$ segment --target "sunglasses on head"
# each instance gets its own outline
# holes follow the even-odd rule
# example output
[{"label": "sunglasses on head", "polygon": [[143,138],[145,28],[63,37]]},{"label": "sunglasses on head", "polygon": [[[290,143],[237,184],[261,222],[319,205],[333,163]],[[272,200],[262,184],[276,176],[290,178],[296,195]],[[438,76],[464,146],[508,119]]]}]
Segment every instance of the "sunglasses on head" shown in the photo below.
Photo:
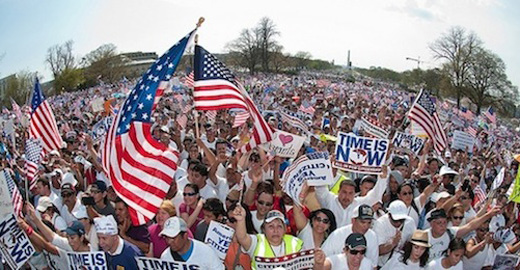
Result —
[{"label": "sunglasses on head", "polygon": [[263,201],[259,200],[258,199],[257,203],[263,206],[269,207],[273,205],[273,203]]},{"label": "sunglasses on head", "polygon": [[189,197],[194,196],[199,193],[193,192],[189,193],[185,192],[184,191],[183,196],[191,196]]},{"label": "sunglasses on head", "polygon": [[329,224],[330,222],[331,221],[327,218],[323,218],[316,216],[314,219],[318,222],[320,222],[324,224]]},{"label": "sunglasses on head", "polygon": [[350,249],[349,252],[350,254],[355,255],[359,254],[364,255],[366,253],[366,249],[360,250]]}]

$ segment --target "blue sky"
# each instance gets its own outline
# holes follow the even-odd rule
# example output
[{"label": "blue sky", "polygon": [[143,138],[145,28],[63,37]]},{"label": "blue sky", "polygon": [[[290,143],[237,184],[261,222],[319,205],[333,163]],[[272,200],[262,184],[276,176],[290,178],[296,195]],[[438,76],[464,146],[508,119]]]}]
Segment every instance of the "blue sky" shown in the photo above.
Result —
[{"label": "blue sky", "polygon": [[425,60],[422,69],[440,65],[433,58],[427,46],[452,26],[458,25],[475,32],[482,40],[487,48],[499,55],[506,62],[509,79],[516,85],[520,87],[520,55],[516,52],[520,46],[520,1],[508,0],[367,0],[281,1],[274,0],[252,1],[226,0],[219,1],[151,0],[146,1],[128,0],[0,0],[0,55],[4,55],[0,63],[0,78],[22,70],[35,71],[44,76],[44,81],[52,79],[49,69],[44,62],[47,49],[53,45],[63,43],[70,39],[74,40],[74,51],[79,59],[88,52],[105,43],[114,43],[120,52],[139,51],[154,51],[160,54],[193,28],[199,16],[204,16],[206,20],[199,32],[199,43],[211,52],[223,52],[226,44],[237,37],[242,29],[252,27],[264,16],[270,17],[276,24],[281,34],[279,41],[284,47],[284,51],[293,54],[299,51],[308,51],[315,58],[334,61],[338,64],[346,64],[347,50],[351,50],[353,64],[360,67],[381,66],[400,71],[416,67],[416,63],[405,60],[406,56]]}]

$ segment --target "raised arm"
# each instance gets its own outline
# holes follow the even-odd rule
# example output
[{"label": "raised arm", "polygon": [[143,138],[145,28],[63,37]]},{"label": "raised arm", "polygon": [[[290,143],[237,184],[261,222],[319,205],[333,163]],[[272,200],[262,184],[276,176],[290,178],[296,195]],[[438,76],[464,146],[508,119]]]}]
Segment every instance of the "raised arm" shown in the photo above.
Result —
[{"label": "raised arm", "polygon": [[256,193],[256,190],[260,182],[262,182],[262,172],[261,168],[257,171],[253,171],[249,172],[252,179],[252,181],[251,185],[246,191],[244,197],[244,202],[247,206],[251,206],[254,202],[254,198]]},{"label": "raised arm", "polygon": [[197,138],[196,141],[197,145],[203,150],[205,156],[207,157],[209,164],[214,164],[217,160],[215,154],[204,144],[200,138]]},{"label": "raised arm", "polygon": [[473,238],[469,240],[466,246],[465,256],[468,258],[471,258],[484,249],[486,245],[490,242],[490,239],[492,239],[492,233],[488,232],[486,235],[484,240],[479,243],[475,243],[475,241]]},{"label": "raised arm", "polygon": [[238,242],[245,250],[249,250],[251,246],[252,240],[251,241],[251,236],[247,234],[246,224],[245,217],[246,219],[246,214],[245,210],[242,206],[238,205],[235,209],[233,213],[234,217],[237,221],[235,234],[237,238]]},{"label": "raised arm", "polygon": [[57,247],[47,241],[41,236],[33,230],[33,228],[29,226],[26,222],[22,220],[18,220],[18,224],[21,229],[25,231],[31,242],[35,247],[41,249],[45,250],[54,255],[59,255],[59,253]]},{"label": "raised arm", "polygon": [[25,209],[29,219],[30,219],[42,234],[45,239],[46,240],[50,242],[53,240],[56,234],[48,227],[36,216],[34,207],[29,203],[26,203]]},{"label": "raised arm", "polygon": [[433,193],[436,190],[440,183],[439,178],[439,176],[435,175],[437,176],[432,177],[432,183],[426,187],[423,191],[419,196],[419,200],[422,206],[424,206],[426,202],[426,201]]},{"label": "raised arm", "polygon": [[476,230],[483,222],[491,218],[500,212],[502,210],[498,207],[494,207],[494,208],[481,217],[478,217],[474,219],[470,222],[462,226],[457,230],[456,237],[462,238],[463,237],[472,231]]},{"label": "raised arm", "polygon": [[386,165],[383,165],[382,169],[383,173],[379,175],[376,184],[373,189],[368,192],[365,197],[358,197],[357,199],[360,203],[365,204],[371,206],[380,201],[388,185],[388,170]]},{"label": "raised arm", "polygon": [[293,211],[295,223],[296,223],[297,230],[300,231],[307,225],[308,221],[308,220],[304,213],[303,214],[303,209],[297,204],[295,203],[293,207]]}]

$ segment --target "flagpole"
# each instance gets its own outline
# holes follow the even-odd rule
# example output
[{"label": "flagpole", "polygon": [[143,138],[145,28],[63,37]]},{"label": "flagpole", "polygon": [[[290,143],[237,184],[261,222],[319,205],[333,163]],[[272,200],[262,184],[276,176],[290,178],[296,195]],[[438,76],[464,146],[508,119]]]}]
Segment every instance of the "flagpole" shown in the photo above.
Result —
[{"label": "flagpole", "polygon": [[[196,137],[197,139],[200,138],[200,134],[198,120],[198,113],[196,109],[192,112],[194,112],[195,124]],[[202,24],[205,20],[204,17],[200,17],[197,24],[196,25],[197,30]],[[198,42],[198,34],[196,34],[194,40],[194,41],[197,46]],[[194,66],[194,58],[192,58],[192,69]],[[192,88],[192,96],[194,96],[194,88]],[[200,152],[200,149],[199,150]]]}]

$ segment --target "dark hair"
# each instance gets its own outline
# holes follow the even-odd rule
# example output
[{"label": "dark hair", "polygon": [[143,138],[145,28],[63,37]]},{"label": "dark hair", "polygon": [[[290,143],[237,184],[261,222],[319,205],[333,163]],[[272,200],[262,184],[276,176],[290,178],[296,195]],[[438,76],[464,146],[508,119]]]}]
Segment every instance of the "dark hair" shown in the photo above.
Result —
[{"label": "dark hair", "polygon": [[405,186],[407,186],[411,188],[412,192],[414,191],[414,187],[412,183],[408,181],[406,181],[404,182],[398,186],[397,190],[397,194],[400,194],[402,190]]},{"label": "dark hair", "polygon": [[43,178],[39,178],[37,181],[37,183],[41,183],[42,185],[50,188],[50,183],[48,179]]},{"label": "dark hair", "polygon": [[128,207],[127,203],[120,198],[121,197],[116,197],[114,201],[114,204],[119,203],[123,203],[126,208],[128,208]]},{"label": "dark hair", "polygon": [[313,226],[312,224],[312,220],[316,217],[318,213],[322,213],[326,215],[329,220],[330,223],[328,224],[330,225],[327,231],[326,230],[327,236],[331,234],[337,227],[337,226],[334,214],[333,213],[331,210],[324,208],[320,208],[322,209],[318,209],[311,212],[309,216],[309,220],[311,220],[310,225]]},{"label": "dark hair", "polygon": [[341,181],[339,189],[342,189],[344,185],[345,186],[351,186],[355,188],[357,187],[354,181],[348,178],[346,179],[345,179]]},{"label": "dark hair", "polygon": [[453,251],[466,248],[466,244],[464,240],[460,238],[454,238],[450,241],[448,249],[443,252],[443,253],[447,258],[448,254],[448,251],[453,252]]},{"label": "dark hair", "polygon": [[[409,241],[407,241],[404,245],[402,251],[403,249],[402,262],[406,265],[407,265],[407,261],[410,257],[413,247],[414,244]],[[419,259],[419,263],[420,267],[425,267],[429,259],[429,249],[431,248],[426,248],[426,249],[422,255]]]},{"label": "dark hair", "polygon": [[193,171],[196,172],[198,172],[201,176],[206,177],[207,177],[209,173],[207,168],[206,165],[202,164],[203,163],[198,163],[193,167]]},{"label": "dark hair", "polygon": [[199,192],[199,188],[196,184],[192,183],[189,183],[185,185],[184,190],[187,186],[188,187],[194,190],[194,192],[198,194]]},{"label": "dark hair", "polygon": [[[252,220],[252,215],[249,209],[249,206],[248,206],[243,203],[241,205],[242,207],[245,211],[245,220],[246,230],[248,234],[255,234],[259,233],[255,230]],[[228,213],[234,211],[238,205],[238,203],[230,206],[227,210]],[[231,218],[230,217],[230,222],[234,222],[237,220],[231,220]]]},{"label": "dark hair", "polygon": [[227,147],[228,143],[227,141],[219,138],[220,139],[217,139],[215,144],[215,148],[218,146],[216,145],[223,144]]},{"label": "dark hair", "polygon": [[257,187],[256,194],[259,195],[262,193],[266,193],[272,195],[274,195],[274,185],[268,182],[260,182]]},{"label": "dark hair", "polygon": [[225,212],[223,204],[219,199],[215,198],[208,198],[204,203],[202,207],[202,209],[210,212],[216,217],[218,218],[220,216],[226,216],[226,212]]}]

